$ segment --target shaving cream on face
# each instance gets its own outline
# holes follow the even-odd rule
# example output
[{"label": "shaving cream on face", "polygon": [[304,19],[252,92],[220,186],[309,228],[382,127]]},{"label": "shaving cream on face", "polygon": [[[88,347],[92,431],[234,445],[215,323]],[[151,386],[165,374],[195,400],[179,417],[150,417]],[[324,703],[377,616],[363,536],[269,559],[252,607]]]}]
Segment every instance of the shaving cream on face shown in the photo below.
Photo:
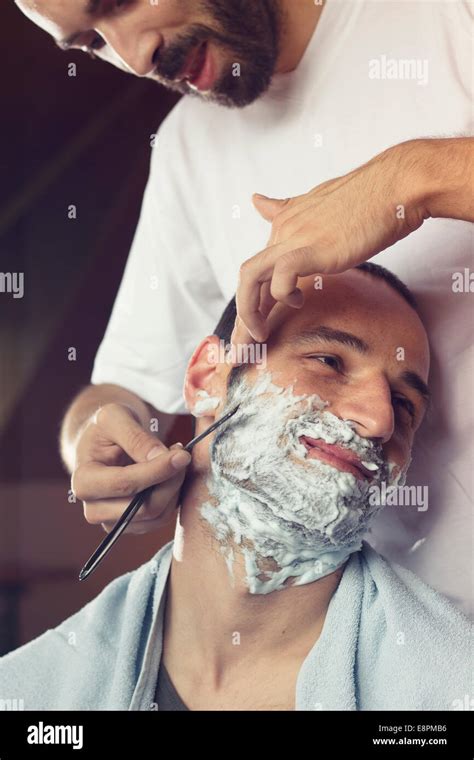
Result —
[{"label": "shaving cream on face", "polygon": [[[403,476],[398,467],[397,478],[390,477],[395,464],[383,461],[381,447],[355,434],[353,423],[345,422],[326,410],[328,404],[316,395],[294,395],[293,387],[283,388],[273,384],[267,371],[252,387],[243,376],[230,388],[223,414],[240,404],[237,413],[217,431],[210,450],[211,474],[207,483],[212,500],[200,506],[201,515],[211,527],[231,573],[234,558],[233,547],[241,550],[245,563],[246,583],[251,593],[267,593],[293,585],[303,585],[329,574],[342,565],[353,552],[361,549],[361,541],[371,519],[381,508],[381,504],[371,505],[368,498],[369,486],[385,481],[392,484]],[[300,441],[301,435],[345,446],[357,455],[374,474],[371,480],[361,480],[318,459],[309,458],[307,449]]]},{"label": "shaving cream on face", "polygon": [[214,411],[218,406],[221,400],[220,398],[216,397],[212,397],[204,390],[198,390],[197,393],[198,399],[195,404],[192,413],[195,417],[199,417],[204,416],[210,412]]}]

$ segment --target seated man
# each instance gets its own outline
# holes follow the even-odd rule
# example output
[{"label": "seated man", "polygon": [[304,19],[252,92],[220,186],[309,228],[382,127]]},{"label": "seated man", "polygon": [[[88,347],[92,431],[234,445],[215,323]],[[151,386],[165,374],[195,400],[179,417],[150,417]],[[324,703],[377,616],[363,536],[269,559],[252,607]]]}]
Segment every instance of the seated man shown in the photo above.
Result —
[{"label": "seated man", "polygon": [[318,288],[312,277],[299,281],[307,300],[299,310],[278,304],[272,313],[273,324],[266,365],[246,364],[232,368],[228,362],[216,360],[221,341],[229,342],[235,318],[235,303],[229,304],[213,336],[204,339],[189,362],[184,392],[188,406],[197,416],[197,433],[237,406],[236,414],[194,448],[193,459],[183,488],[175,538],[140,568],[115,580],[79,612],[26,645],[0,659],[0,700],[22,695],[25,709],[207,710],[450,710],[469,692],[468,622],[454,606],[407,570],[390,565],[363,540],[371,520],[383,505],[382,488],[403,483],[416,430],[422,421],[428,396],[429,347],[413,298],[404,285],[380,266],[365,264],[346,273],[324,276]]}]

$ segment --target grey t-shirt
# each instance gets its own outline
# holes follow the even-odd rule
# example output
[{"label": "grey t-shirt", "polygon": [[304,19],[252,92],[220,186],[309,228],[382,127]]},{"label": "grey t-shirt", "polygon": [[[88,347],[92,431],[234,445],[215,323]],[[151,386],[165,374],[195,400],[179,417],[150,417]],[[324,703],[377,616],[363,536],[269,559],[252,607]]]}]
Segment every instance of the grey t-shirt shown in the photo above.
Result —
[{"label": "grey t-shirt", "polygon": [[184,704],[174,686],[162,660],[161,659],[158,675],[154,701],[158,704],[159,711],[163,710],[168,711],[186,711],[190,709]]}]

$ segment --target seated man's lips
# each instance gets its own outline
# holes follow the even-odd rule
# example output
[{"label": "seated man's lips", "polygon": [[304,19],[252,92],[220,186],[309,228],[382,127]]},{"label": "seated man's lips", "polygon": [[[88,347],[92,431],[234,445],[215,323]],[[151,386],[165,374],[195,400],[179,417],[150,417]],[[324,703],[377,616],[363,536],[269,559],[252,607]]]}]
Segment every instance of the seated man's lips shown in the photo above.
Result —
[{"label": "seated man's lips", "polygon": [[359,480],[368,479],[372,479],[374,473],[367,469],[362,463],[355,453],[348,449],[334,444],[329,444],[320,439],[316,439],[305,436],[301,436],[299,440],[306,448],[308,452],[308,458],[316,458],[333,466],[338,470],[353,473]]}]

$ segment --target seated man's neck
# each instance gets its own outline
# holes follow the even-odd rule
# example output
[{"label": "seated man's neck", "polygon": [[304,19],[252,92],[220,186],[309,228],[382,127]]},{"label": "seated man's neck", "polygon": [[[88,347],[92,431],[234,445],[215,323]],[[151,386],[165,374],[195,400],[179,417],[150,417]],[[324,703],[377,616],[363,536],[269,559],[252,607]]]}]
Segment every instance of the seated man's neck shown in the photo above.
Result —
[{"label": "seated man's neck", "polygon": [[215,687],[231,671],[253,667],[257,659],[262,665],[266,662],[270,665],[274,657],[283,654],[290,660],[302,662],[321,632],[328,606],[343,573],[343,567],[311,583],[263,594],[251,592],[245,580],[246,572],[243,556],[234,544],[234,561],[231,575],[219,543],[200,513],[201,506],[210,500],[205,478],[191,476],[184,491],[176,531],[172,564],[168,585],[165,636],[168,657],[174,662],[173,653],[178,651],[181,664],[192,671],[204,668]]}]

